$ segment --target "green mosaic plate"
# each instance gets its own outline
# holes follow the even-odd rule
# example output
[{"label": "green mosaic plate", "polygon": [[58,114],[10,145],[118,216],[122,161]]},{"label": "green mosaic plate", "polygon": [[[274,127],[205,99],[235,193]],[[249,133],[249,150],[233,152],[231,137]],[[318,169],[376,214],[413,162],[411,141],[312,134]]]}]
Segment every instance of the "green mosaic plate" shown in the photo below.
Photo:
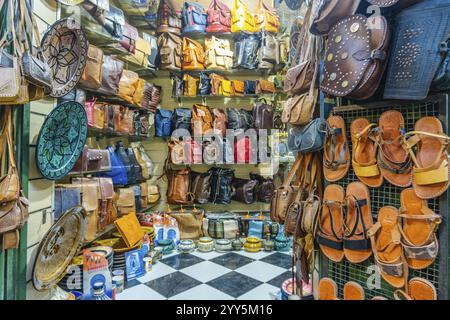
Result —
[{"label": "green mosaic plate", "polygon": [[70,172],[81,155],[86,142],[88,130],[87,116],[84,107],[80,104],[76,102],[66,102],[59,105],[49,114],[42,127],[38,138],[36,150],[36,164],[43,177],[52,180],[58,180],[64,177]]}]

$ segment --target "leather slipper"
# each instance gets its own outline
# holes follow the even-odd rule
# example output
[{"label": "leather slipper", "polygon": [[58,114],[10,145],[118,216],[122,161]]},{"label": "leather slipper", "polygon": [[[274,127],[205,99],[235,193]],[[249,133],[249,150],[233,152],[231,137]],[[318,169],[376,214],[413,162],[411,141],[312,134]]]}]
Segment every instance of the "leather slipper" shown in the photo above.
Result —
[{"label": "leather slipper", "polygon": [[[421,199],[432,199],[440,196],[449,188],[449,179],[450,175],[448,163],[448,155],[447,148],[450,142],[450,138],[443,133],[443,128],[440,120],[434,117],[424,117],[417,121],[415,125],[415,131],[405,134],[403,140],[403,146],[409,153],[414,164],[413,171],[413,186],[416,193]],[[416,154],[412,149],[417,146]]]},{"label": "leather slipper", "polygon": [[376,265],[380,268],[381,275],[386,282],[396,288],[404,288],[408,277],[408,269],[403,256],[403,251],[401,243],[401,235],[398,222],[399,220],[399,214],[398,209],[390,206],[386,206],[381,208],[378,215],[378,220],[368,232],[371,240],[371,244],[374,255]]},{"label": "leather slipper", "polygon": [[400,213],[401,220],[400,231],[402,235],[402,243],[406,260],[410,268],[417,270],[426,268],[432,264],[436,258],[439,250],[436,232],[442,220],[440,215],[435,214],[427,205],[427,201],[419,198],[411,187],[402,191],[400,197],[401,206]]},{"label": "leather slipper", "polygon": [[363,287],[357,283],[353,281],[348,281],[344,286],[343,290],[344,300],[365,300],[365,293]]},{"label": "leather slipper", "polygon": [[400,112],[394,110],[390,110],[383,113],[380,117],[379,121],[378,152],[377,159],[379,168],[384,178],[392,184],[399,187],[409,187],[412,182],[412,166],[411,159],[408,152],[402,147],[402,138],[405,130],[404,119]]},{"label": "leather slipper", "polygon": [[[408,282],[408,293],[402,290],[395,290],[394,295],[395,300],[437,300],[437,293],[434,285],[430,281],[421,278],[415,277]],[[403,299],[400,297],[403,296]]]},{"label": "leather slipper", "polygon": [[351,125],[352,147],[352,166],[355,173],[359,180],[368,186],[375,188],[380,187],[383,183],[383,179],[376,160],[377,152],[376,135],[375,124],[370,124],[368,120],[364,118],[360,118],[353,121]]},{"label": "leather slipper", "polygon": [[324,192],[322,209],[319,214],[319,221],[317,237],[317,241],[323,254],[332,261],[336,262],[340,262],[344,259],[343,242],[343,208],[345,197],[345,192],[342,186],[333,184],[327,186]]},{"label": "leather slipper", "polygon": [[362,182],[352,182],[347,187],[346,193],[347,211],[344,224],[345,229],[344,236],[344,254],[347,260],[353,263],[360,263],[368,259],[372,254],[370,239],[369,240],[368,231],[373,225],[373,220],[371,210],[369,189]]},{"label": "leather slipper", "polygon": [[338,288],[335,282],[335,281],[330,278],[322,278],[319,282],[318,292],[318,296],[319,300],[339,300],[338,297]]},{"label": "leather slipper", "polygon": [[347,175],[350,165],[350,152],[346,134],[346,129],[344,119],[339,116],[330,116],[327,120],[330,128],[327,134],[325,143],[324,154],[324,162],[323,167],[325,179],[330,182],[337,182]]}]

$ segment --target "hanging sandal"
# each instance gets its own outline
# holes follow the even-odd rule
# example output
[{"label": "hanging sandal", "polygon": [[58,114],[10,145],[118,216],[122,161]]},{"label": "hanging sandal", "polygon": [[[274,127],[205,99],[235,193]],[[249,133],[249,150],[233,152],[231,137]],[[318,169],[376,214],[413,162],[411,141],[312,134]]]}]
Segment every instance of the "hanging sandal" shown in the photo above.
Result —
[{"label": "hanging sandal", "polygon": [[344,286],[343,290],[344,300],[365,300],[365,293],[363,287],[357,283],[353,281],[348,281]]},{"label": "hanging sandal", "polygon": [[376,139],[375,134],[378,132],[375,130],[376,124],[370,124],[368,120],[364,118],[360,118],[353,121],[351,125],[352,145],[353,148],[352,153],[352,166],[355,173],[359,180],[368,186],[375,188],[380,187],[383,183],[383,177],[380,172],[376,159],[377,151]]},{"label": "hanging sandal", "polygon": [[322,209],[319,213],[319,221],[317,237],[316,238],[322,252],[327,258],[334,262],[341,262],[344,257],[343,244],[343,208],[345,197],[344,189],[338,185],[328,185],[324,192]]},{"label": "hanging sandal", "polygon": [[371,244],[376,264],[380,269],[381,275],[386,282],[396,288],[402,288],[405,286],[408,275],[408,268],[403,256],[403,251],[401,243],[401,235],[398,222],[399,218],[399,213],[397,209],[391,206],[387,206],[380,209],[378,216],[378,220],[369,231],[368,234],[371,240]]},{"label": "hanging sandal", "polygon": [[346,176],[350,167],[350,152],[346,135],[346,131],[344,119],[339,116],[330,116],[327,120],[330,129],[327,134],[324,151],[324,162],[323,167],[325,179],[330,182],[337,182]]},{"label": "hanging sandal", "polygon": [[395,300],[437,300],[437,293],[434,285],[429,281],[421,278],[415,277],[408,282],[408,289],[407,287],[408,292],[401,290],[395,290],[394,295]]},{"label": "hanging sandal", "polygon": [[415,193],[413,189],[409,188],[402,191],[400,197],[401,206],[400,213],[401,220],[400,231],[402,235],[402,244],[407,264],[413,269],[418,270],[426,268],[432,264],[438,255],[439,248],[436,233],[438,227],[442,220],[440,216],[434,213],[431,209],[427,207],[427,201],[419,198]]},{"label": "hanging sandal", "polygon": [[335,282],[335,281],[330,278],[323,278],[319,281],[318,294],[318,299],[321,300],[339,300],[338,297],[338,288]]},{"label": "hanging sandal", "polygon": [[354,264],[363,262],[369,258],[372,254],[370,239],[368,237],[368,231],[373,225],[373,221],[370,203],[370,194],[367,186],[360,182],[353,182],[348,185],[346,193],[347,195],[347,210],[344,225],[346,232],[344,232],[344,254],[347,260]]},{"label": "hanging sandal", "polygon": [[409,155],[402,146],[402,139],[404,132],[404,119],[401,113],[394,110],[384,112],[380,117],[379,122],[379,133],[377,137],[378,151],[377,159],[379,168],[384,178],[392,184],[399,187],[409,187],[412,182],[412,166],[411,159]]},{"label": "hanging sandal", "polygon": [[[413,171],[413,186],[417,196],[423,199],[432,199],[440,196],[449,188],[449,179],[450,175],[448,163],[448,155],[447,148],[450,143],[450,138],[443,133],[443,129],[440,120],[434,117],[424,117],[417,121],[415,125],[415,130],[404,135],[402,146],[409,153],[414,164]],[[417,144],[416,155],[413,150]]]}]

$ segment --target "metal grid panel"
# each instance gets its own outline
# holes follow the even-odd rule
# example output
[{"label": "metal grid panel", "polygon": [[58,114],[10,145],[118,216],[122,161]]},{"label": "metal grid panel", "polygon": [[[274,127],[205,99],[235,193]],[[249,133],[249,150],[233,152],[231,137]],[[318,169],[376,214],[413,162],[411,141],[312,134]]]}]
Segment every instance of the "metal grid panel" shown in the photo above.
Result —
[{"label": "metal grid panel", "polygon": [[[373,123],[378,123],[379,116],[385,111],[394,109],[399,111],[404,115],[406,131],[412,131],[416,121],[425,116],[433,116],[437,117],[442,116],[443,104],[445,100],[441,97],[440,99],[431,99],[425,102],[403,104],[399,102],[398,105],[392,104],[381,104],[368,107],[353,106],[335,107],[334,113],[343,117],[346,124],[347,136],[350,140],[350,126],[353,120],[362,117],[366,118]],[[338,286],[339,293],[339,297],[343,298],[343,286],[349,281],[355,281],[364,287],[366,295],[366,299],[370,299],[375,296],[382,296],[392,300],[394,288],[387,283],[382,279],[380,289],[369,290],[367,287],[367,280],[373,272],[368,271],[368,267],[374,265],[373,257],[361,264],[353,264],[345,260],[340,263],[331,262],[322,255],[322,276],[327,276],[335,280]],[[390,205],[399,208],[400,206],[400,192],[404,189],[396,187],[387,182],[380,188],[370,188],[371,200],[371,209],[376,222],[378,212],[381,207]],[[409,277],[419,277],[424,278],[430,281],[435,285],[439,297],[447,296],[447,285],[441,285],[447,281],[446,276],[440,279],[440,263],[446,264],[446,253],[447,248],[442,248],[442,242],[440,238],[440,254],[434,263],[429,267],[423,270],[417,271],[409,270]],[[438,214],[446,215],[447,208],[440,208],[440,203],[447,203],[438,199],[428,201],[428,206]],[[337,183],[345,188],[350,183],[358,180],[353,170],[350,169],[349,174],[343,179]],[[440,234],[448,235],[446,231]],[[351,150],[351,140],[349,142]]]}]

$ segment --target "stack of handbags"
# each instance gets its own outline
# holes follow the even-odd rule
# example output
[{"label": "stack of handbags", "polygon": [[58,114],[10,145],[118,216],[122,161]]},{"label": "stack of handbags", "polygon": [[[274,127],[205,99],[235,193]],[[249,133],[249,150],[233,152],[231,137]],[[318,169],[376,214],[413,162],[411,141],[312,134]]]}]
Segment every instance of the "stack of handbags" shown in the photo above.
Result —
[{"label": "stack of handbags", "polygon": [[231,32],[231,11],[229,7],[221,1],[217,0],[213,0],[210,5],[207,12],[208,15],[207,20],[207,26],[206,31],[210,33],[220,33],[220,32],[224,33]]},{"label": "stack of handbags", "polygon": [[170,6],[166,0],[161,0],[160,5],[158,12],[158,19],[157,23],[158,27],[157,29],[157,33],[172,33],[177,34],[181,33],[182,21],[179,13],[175,9]]},{"label": "stack of handbags", "polygon": [[169,33],[164,33],[159,36],[158,41],[158,45],[160,52],[160,69],[165,70],[181,70],[182,66],[182,60],[183,42],[182,38],[175,34]]},{"label": "stack of handbags", "polygon": [[184,33],[195,32],[205,32],[207,23],[207,15],[203,7],[199,3],[191,2],[185,2],[183,6],[182,15],[182,19],[183,31]]},{"label": "stack of handbags", "polygon": [[205,68],[205,52],[201,44],[191,39],[185,37],[183,40],[183,63],[182,61],[183,70],[200,70]]}]

